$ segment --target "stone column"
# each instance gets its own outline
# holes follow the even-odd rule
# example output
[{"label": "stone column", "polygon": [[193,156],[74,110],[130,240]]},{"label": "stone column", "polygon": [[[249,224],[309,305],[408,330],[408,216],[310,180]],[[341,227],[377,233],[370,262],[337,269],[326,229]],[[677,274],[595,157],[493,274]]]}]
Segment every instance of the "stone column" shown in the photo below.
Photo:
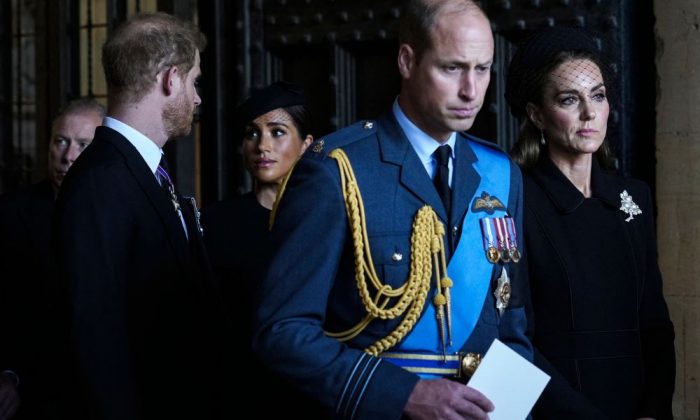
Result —
[{"label": "stone column", "polygon": [[659,263],[665,282],[664,289],[676,332],[677,373],[674,412],[679,419],[700,419],[700,3],[696,0],[655,0],[658,81],[656,146],[657,150],[657,186]]}]

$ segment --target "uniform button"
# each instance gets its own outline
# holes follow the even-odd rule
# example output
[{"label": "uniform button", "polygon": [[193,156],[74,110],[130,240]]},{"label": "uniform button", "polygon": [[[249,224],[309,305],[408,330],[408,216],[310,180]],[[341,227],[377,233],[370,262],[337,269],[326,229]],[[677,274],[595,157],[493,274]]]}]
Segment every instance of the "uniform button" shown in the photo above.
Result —
[{"label": "uniform button", "polygon": [[452,229],[452,233],[453,237],[457,235],[458,231],[458,227],[457,226],[453,226]]},{"label": "uniform button", "polygon": [[402,260],[403,259],[403,255],[401,253],[397,252],[395,252],[392,256],[392,260],[396,262],[398,262]]}]

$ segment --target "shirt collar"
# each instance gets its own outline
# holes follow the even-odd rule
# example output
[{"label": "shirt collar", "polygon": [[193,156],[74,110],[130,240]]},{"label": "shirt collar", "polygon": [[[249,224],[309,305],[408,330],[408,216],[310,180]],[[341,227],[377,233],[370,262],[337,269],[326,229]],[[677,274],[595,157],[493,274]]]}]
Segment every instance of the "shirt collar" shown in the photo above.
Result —
[{"label": "shirt collar", "polygon": [[145,161],[152,173],[155,174],[163,153],[162,149],[158,147],[155,143],[143,134],[130,126],[112,117],[105,116],[102,124],[118,132],[128,140],[136,149]]},{"label": "shirt collar", "polygon": [[428,164],[432,164],[433,158],[433,154],[437,148],[443,144],[449,144],[451,148],[451,156],[454,160],[455,153],[456,132],[453,132],[445,143],[440,143],[417,127],[405,114],[402,110],[398,102],[398,97],[394,102],[392,108],[393,113],[398,123],[401,128],[424,165]]}]

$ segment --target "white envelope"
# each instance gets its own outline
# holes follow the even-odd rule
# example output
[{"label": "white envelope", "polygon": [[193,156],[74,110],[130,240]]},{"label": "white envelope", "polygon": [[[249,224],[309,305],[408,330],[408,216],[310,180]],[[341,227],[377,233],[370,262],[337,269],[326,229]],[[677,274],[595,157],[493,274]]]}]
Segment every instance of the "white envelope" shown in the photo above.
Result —
[{"label": "white envelope", "polygon": [[525,419],[529,413],[550,379],[548,375],[497,339],[492,344],[467,385],[483,393],[494,404],[495,410],[488,415],[491,420],[518,420]]}]

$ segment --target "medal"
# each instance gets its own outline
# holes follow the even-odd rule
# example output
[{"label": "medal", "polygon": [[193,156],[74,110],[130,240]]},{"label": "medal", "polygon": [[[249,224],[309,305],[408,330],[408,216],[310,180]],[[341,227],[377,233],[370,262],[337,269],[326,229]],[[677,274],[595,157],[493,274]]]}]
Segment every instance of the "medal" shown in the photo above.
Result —
[{"label": "medal", "polygon": [[501,257],[500,252],[494,245],[493,235],[491,225],[491,218],[481,218],[480,221],[485,252],[487,260],[493,264],[497,264]]},{"label": "medal", "polygon": [[508,306],[511,295],[511,287],[509,278],[507,272],[505,265],[497,281],[497,286],[494,291],[494,295],[496,302],[496,307],[500,315],[503,315],[503,313]]},{"label": "medal", "polygon": [[521,257],[521,255],[519,251],[516,247],[512,247],[511,249],[510,247],[510,254],[511,258],[514,263],[518,263],[520,261]]},{"label": "medal", "polygon": [[504,220],[506,220],[507,229],[509,234],[510,248],[510,254],[511,258],[514,263],[518,263],[521,258],[520,252],[517,246],[517,236],[515,228],[513,217],[509,217]]},{"label": "medal", "polygon": [[492,263],[495,264],[499,261],[500,257],[500,254],[497,248],[493,246],[489,246],[486,252],[487,259]]},{"label": "medal", "polygon": [[496,226],[498,241],[498,245],[499,251],[501,255],[501,261],[507,263],[511,261],[511,258],[508,244],[507,231],[504,218],[496,218],[494,219]]}]

